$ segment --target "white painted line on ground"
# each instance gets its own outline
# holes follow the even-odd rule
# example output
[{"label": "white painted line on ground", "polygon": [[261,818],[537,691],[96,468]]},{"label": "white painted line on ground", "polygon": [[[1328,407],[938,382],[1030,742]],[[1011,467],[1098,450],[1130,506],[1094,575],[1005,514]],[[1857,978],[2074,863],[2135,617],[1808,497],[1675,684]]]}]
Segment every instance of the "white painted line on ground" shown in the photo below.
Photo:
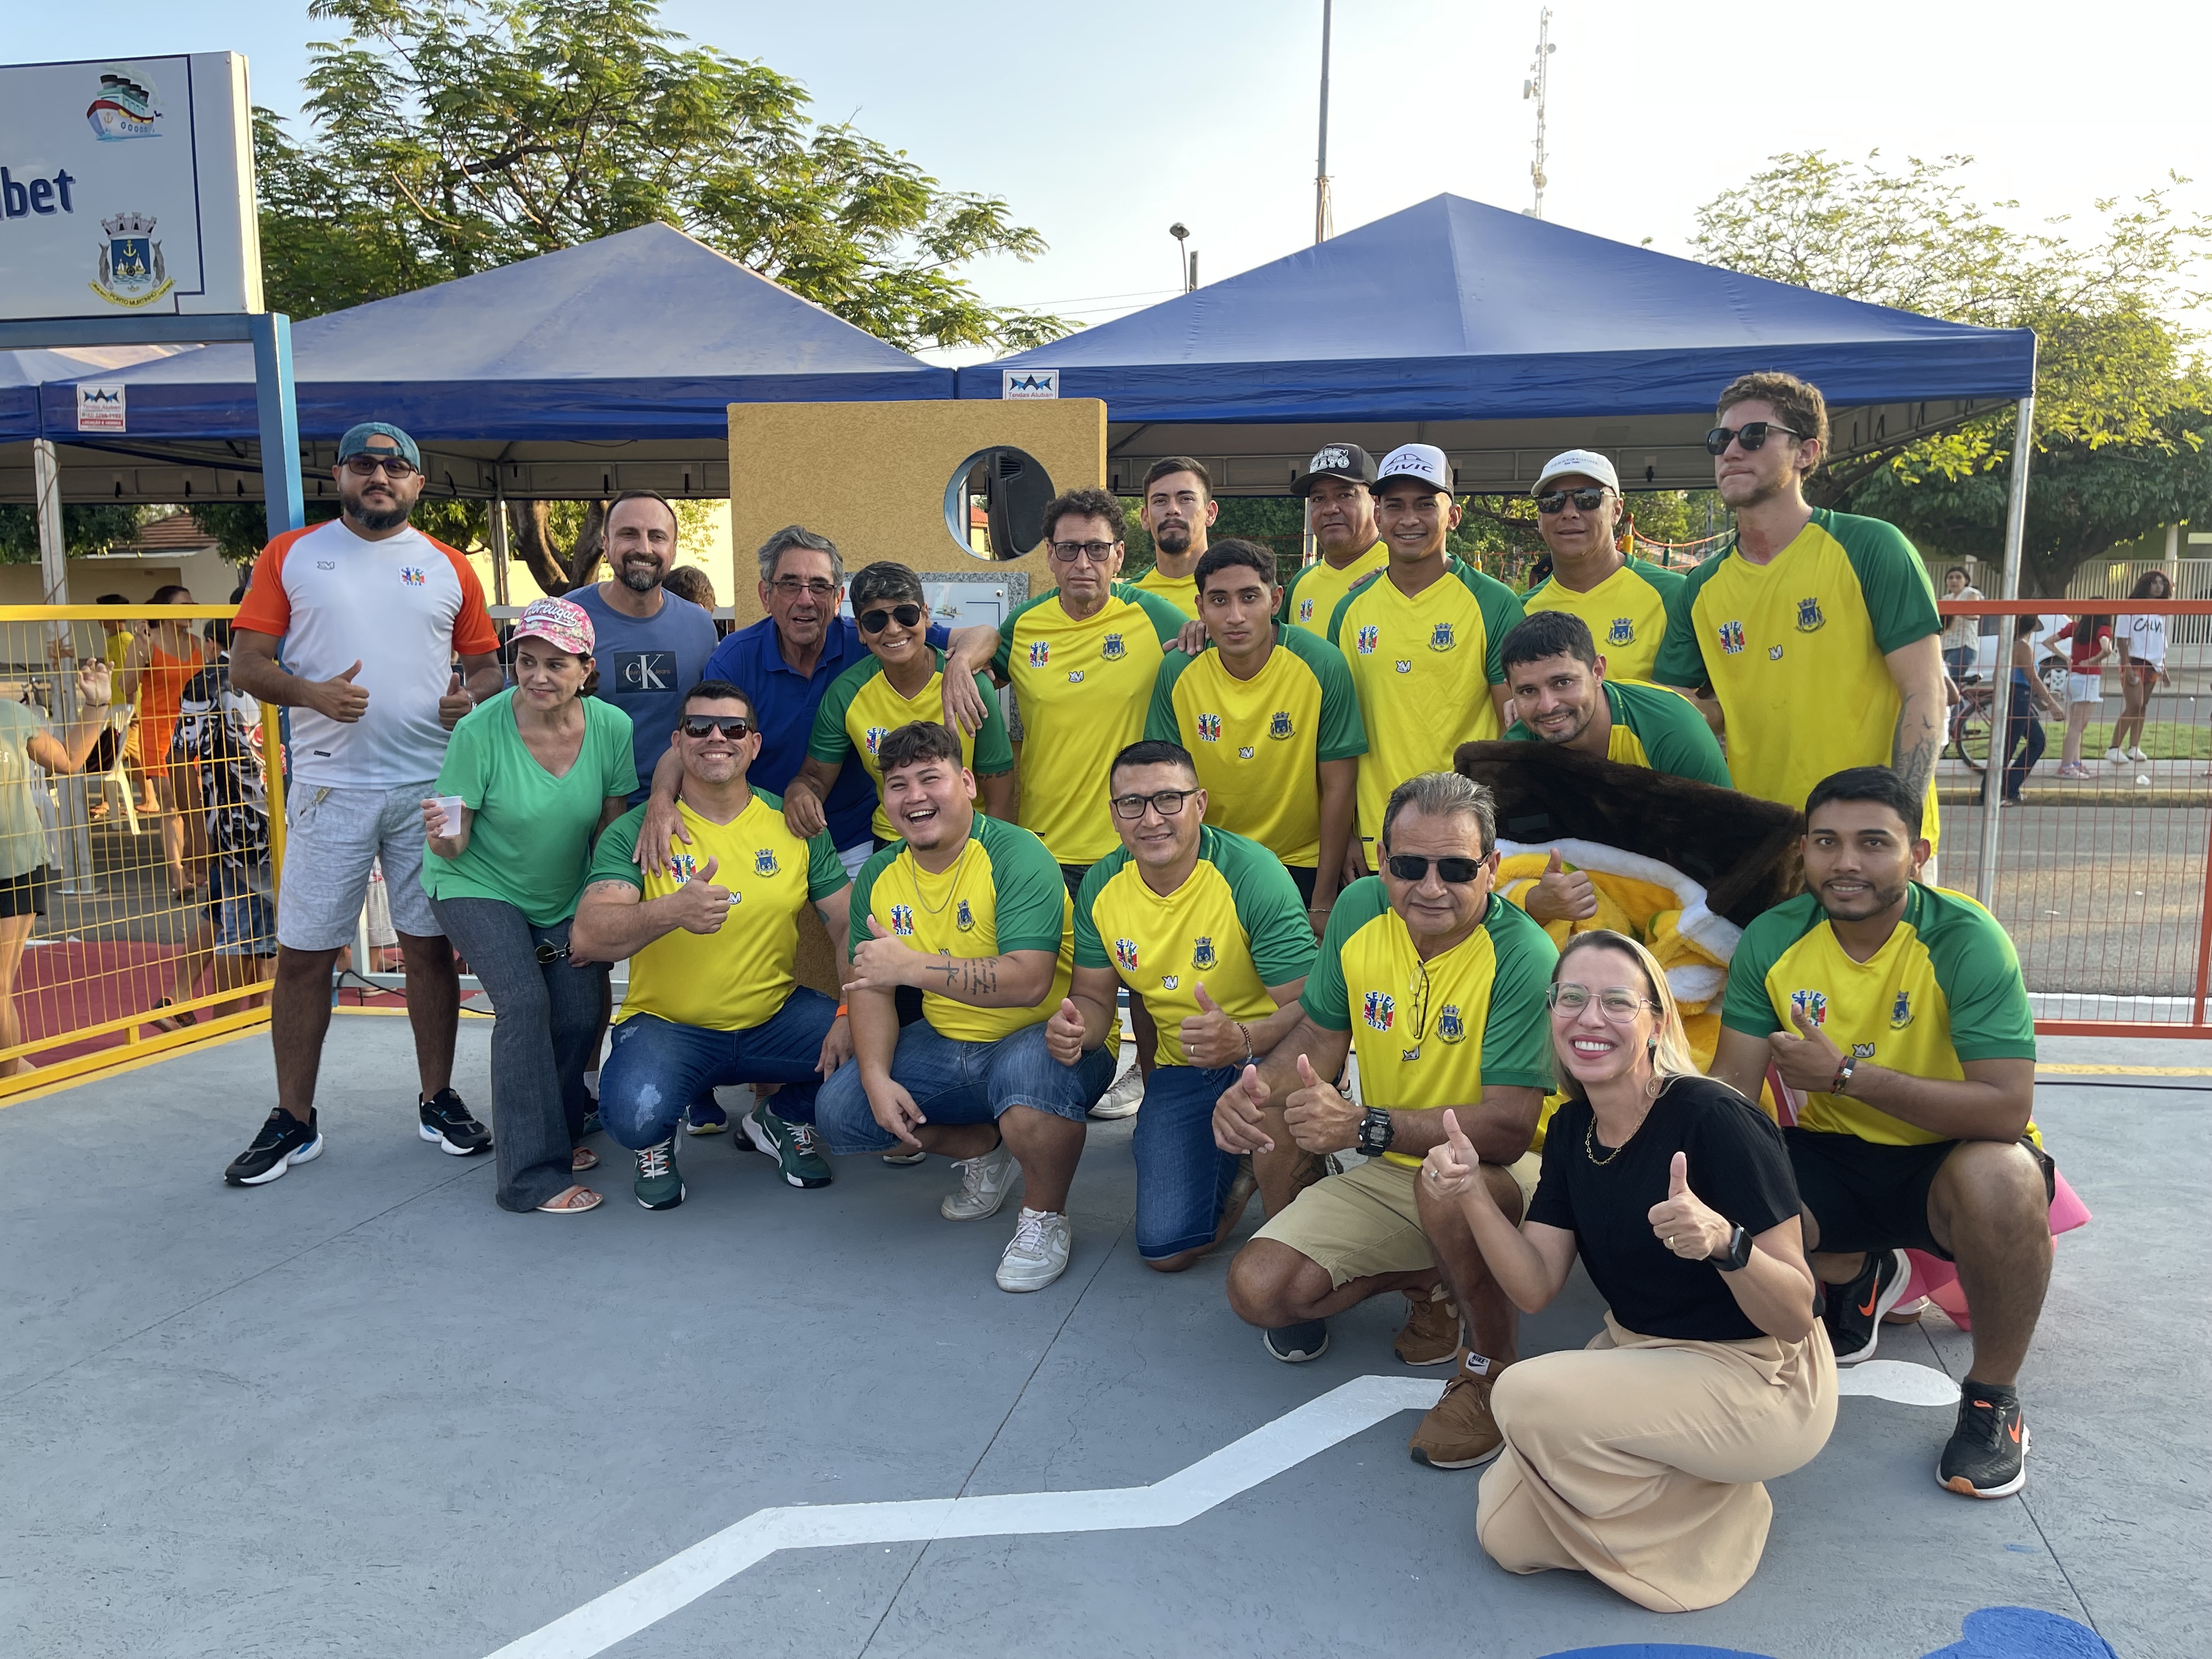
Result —
[{"label": "white painted line on ground", "polygon": [[[1440,1395],[1442,1383],[1430,1379],[1373,1375],[1352,1379],[1151,1486],[763,1509],[498,1651],[490,1659],[588,1659],[690,1603],[771,1554],[787,1549],[927,1541],[943,1539],[1175,1527],[1192,1519],[1401,1412],[1428,1409]],[[1877,1358],[1839,1372],[1839,1392],[1926,1406],[1955,1404],[1958,1386],[1943,1373],[1927,1366]]]}]

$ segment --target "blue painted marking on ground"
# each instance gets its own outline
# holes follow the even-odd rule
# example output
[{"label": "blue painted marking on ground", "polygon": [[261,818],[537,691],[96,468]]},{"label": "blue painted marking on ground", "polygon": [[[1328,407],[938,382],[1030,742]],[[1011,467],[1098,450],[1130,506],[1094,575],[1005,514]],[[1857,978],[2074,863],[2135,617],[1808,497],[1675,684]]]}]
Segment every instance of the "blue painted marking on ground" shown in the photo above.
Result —
[{"label": "blue painted marking on ground", "polygon": [[[1962,1639],[1927,1656],[1924,1659],[2118,1659],[2112,1649],[2094,1632],[2073,1620],[2038,1610],[2015,1607],[2000,1607],[1979,1610],[1964,1620]],[[1742,1650],[1695,1644],[1641,1643],[1575,1649],[1546,1656],[1546,1659],[1771,1659]]]}]

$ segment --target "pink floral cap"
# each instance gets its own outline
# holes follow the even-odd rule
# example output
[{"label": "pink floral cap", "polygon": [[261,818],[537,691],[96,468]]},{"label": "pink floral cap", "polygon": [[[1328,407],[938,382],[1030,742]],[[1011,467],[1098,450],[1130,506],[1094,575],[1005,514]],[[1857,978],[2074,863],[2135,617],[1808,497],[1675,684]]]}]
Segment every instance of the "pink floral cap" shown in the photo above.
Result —
[{"label": "pink floral cap", "polygon": [[594,648],[594,629],[588,614],[580,606],[560,598],[543,597],[530,604],[514,625],[514,637],[518,640],[526,636],[540,638],[570,654],[585,657],[592,655]]}]

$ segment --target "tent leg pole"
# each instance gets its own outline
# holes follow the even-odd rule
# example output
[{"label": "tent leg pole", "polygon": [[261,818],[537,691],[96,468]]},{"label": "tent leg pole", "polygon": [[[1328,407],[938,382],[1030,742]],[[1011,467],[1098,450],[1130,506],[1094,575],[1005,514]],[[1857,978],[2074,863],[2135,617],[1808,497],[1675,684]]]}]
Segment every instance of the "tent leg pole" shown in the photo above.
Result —
[{"label": "tent leg pole", "polygon": [[[65,529],[56,449],[52,441],[41,436],[33,441],[33,478],[44,604],[66,605],[70,599]],[[56,779],[57,814],[55,825],[63,893],[75,894],[95,890],[82,779],[64,777]],[[50,663],[50,718],[64,730],[73,722],[76,714],[73,642],[70,623],[58,621],[47,624],[47,653]]]},{"label": "tent leg pole", "polygon": [[270,536],[304,526],[304,507],[289,316],[280,313],[262,313],[250,319],[255,366],[257,408],[267,525]]},{"label": "tent leg pole", "polygon": [[[1984,781],[1981,847],[1977,877],[1976,899],[1986,908],[1993,908],[1997,861],[2000,850],[2003,769],[2008,753],[2012,691],[2012,654],[2018,618],[2008,616],[2002,617],[1994,670],[1990,712],[1991,732]],[[2032,395],[2018,401],[2012,458],[1999,599],[2008,602],[2019,598],[2032,449],[2034,399]]]},{"label": "tent leg pole", "polygon": [[491,504],[489,526],[495,604],[502,607],[509,606],[509,531],[503,484],[496,484],[495,495]]}]

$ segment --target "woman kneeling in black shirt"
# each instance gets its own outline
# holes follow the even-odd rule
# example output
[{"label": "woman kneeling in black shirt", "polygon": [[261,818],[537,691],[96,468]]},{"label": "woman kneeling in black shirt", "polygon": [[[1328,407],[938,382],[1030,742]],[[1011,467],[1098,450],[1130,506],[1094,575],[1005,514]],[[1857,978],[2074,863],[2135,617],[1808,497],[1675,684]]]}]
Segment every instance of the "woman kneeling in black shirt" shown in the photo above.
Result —
[{"label": "woman kneeling in black shirt", "polygon": [[1602,930],[1574,936],[1559,958],[1549,994],[1554,1055],[1568,1097],[1547,1126],[1540,1182],[1521,1228],[1509,1223],[1476,1175],[1477,1156],[1449,1113],[1449,1139],[1428,1154],[1423,1182],[1461,1209],[1495,1279],[1520,1309],[1533,1314],[1556,1297],[1578,1251],[1609,1311],[1588,1347],[1525,1359],[1483,1382],[1456,1375],[1431,1421],[1449,1417],[1454,1393],[1488,1401],[1504,1448],[1480,1485],[1476,1531],[1484,1550],[1510,1571],[1579,1568],[1655,1611],[1685,1611],[1723,1602],[1748,1581],[1761,1556],[1773,1510],[1762,1482],[1802,1467],[1824,1446],[1836,1417],[1837,1376],[1802,1248],[1797,1190],[1778,1128],[1736,1092],[1696,1073],[1673,997],[1656,960],[1635,940]]}]

